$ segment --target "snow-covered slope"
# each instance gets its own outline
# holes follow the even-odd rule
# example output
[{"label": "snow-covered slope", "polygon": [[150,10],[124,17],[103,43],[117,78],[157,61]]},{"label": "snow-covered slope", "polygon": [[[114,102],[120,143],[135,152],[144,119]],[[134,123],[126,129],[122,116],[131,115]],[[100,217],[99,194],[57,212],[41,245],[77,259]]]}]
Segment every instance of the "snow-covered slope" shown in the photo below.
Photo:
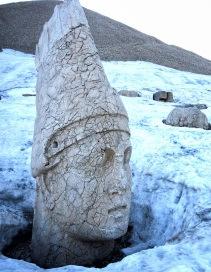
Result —
[{"label": "snow-covered slope", "polygon": [[[203,111],[211,123],[211,76],[206,76],[182,72],[145,62],[105,62],[104,67],[112,86],[117,89],[139,90],[143,96],[138,98],[123,97],[123,101],[129,114],[133,149],[131,163],[133,174],[133,194],[131,214],[132,236],[132,247],[124,250],[128,254],[133,254],[100,270],[104,271],[178,271],[211,271],[211,155],[211,131],[199,129],[183,128],[167,126],[162,123],[174,106],[186,103],[205,103],[209,108]],[[0,156],[0,247],[2,248],[18,230],[25,227],[32,220],[35,183],[30,174],[30,158],[35,112],[35,97],[22,94],[35,94],[36,75],[33,56],[10,50],[4,50],[0,55],[0,112],[1,116],[0,129],[0,143],[1,147]],[[0,261],[0,271],[44,271],[37,266],[21,261],[14,260],[1,256]],[[175,103],[165,103],[153,101],[151,96],[157,89],[168,90],[174,93]],[[68,266],[51,271],[96,271],[96,269]]]}]

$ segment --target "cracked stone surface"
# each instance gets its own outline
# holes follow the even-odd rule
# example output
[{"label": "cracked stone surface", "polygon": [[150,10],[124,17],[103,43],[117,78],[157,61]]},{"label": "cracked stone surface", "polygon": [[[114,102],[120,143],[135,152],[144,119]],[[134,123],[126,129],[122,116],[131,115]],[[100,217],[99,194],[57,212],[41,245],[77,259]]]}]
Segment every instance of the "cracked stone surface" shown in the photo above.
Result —
[{"label": "cracked stone surface", "polygon": [[127,113],[117,93],[110,85],[105,74],[86,19],[78,0],[68,0],[55,8],[53,16],[45,25],[38,44],[36,54],[36,65],[38,72],[36,91],[36,107],[37,113],[35,124],[31,164],[32,174],[36,179],[37,185],[32,243],[32,251],[33,261],[43,267],[56,267],[68,264],[88,265],[107,256],[113,250],[113,240],[125,234],[128,226],[131,196],[131,174],[129,163],[131,152],[130,136]]}]

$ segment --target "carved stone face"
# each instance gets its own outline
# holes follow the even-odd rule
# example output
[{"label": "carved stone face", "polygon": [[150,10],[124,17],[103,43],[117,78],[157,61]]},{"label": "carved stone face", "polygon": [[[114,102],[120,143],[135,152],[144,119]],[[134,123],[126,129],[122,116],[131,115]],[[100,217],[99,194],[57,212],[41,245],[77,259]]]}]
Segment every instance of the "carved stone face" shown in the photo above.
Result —
[{"label": "carved stone face", "polygon": [[[131,175],[129,163],[131,152],[131,147],[128,133],[119,131],[104,132],[93,135],[79,141],[73,145],[65,148],[62,152],[49,159],[49,166],[53,165],[59,159],[59,163],[45,174],[44,179],[44,183],[50,196],[47,206],[51,209],[53,222],[64,228],[64,233],[68,233],[76,238],[87,240],[107,240],[119,237],[125,233],[128,225],[131,193]],[[49,149],[57,149],[60,145],[59,141],[52,140],[49,146]],[[52,154],[51,150],[47,152]]]},{"label": "carved stone face", "polygon": [[111,253],[114,245],[114,239],[125,234],[128,226],[131,195],[131,175],[129,164],[131,149],[129,138],[128,116],[123,104],[116,91],[111,87],[105,74],[83,10],[78,0],[66,0],[55,8],[53,16],[45,25],[37,46],[36,55],[36,65],[38,72],[38,76],[36,88],[36,104],[37,114],[35,124],[31,166],[33,175],[36,179],[37,189],[33,227],[32,244],[32,258],[34,262],[44,267],[56,267],[68,264],[89,265],[96,261],[102,260]]}]

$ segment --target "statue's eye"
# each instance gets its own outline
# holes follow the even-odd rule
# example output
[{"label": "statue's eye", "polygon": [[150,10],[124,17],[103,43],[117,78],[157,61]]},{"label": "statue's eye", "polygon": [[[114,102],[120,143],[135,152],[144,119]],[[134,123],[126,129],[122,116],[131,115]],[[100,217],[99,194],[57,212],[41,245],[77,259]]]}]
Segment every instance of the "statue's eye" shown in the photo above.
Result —
[{"label": "statue's eye", "polygon": [[128,146],[124,152],[124,164],[128,164],[129,163],[132,151],[132,147],[130,146],[129,148]]},{"label": "statue's eye", "polygon": [[104,148],[106,149],[101,149],[102,156],[103,160],[103,165],[107,165],[106,164],[113,161],[115,152],[111,149],[109,148]]}]

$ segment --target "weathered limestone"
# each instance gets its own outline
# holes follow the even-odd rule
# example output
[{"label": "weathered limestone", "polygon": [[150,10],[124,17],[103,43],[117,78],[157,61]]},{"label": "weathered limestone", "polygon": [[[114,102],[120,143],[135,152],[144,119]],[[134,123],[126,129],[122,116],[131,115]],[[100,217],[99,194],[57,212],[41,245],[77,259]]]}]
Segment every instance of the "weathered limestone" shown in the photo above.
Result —
[{"label": "weathered limestone", "polygon": [[32,243],[32,253],[33,261],[44,267],[55,267],[70,264],[88,265],[107,256],[113,250],[113,240],[123,235],[127,229],[129,217],[131,190],[131,174],[129,164],[131,152],[130,136],[127,113],[117,93],[110,85],[105,74],[86,19],[78,0],[68,0],[55,8],[53,16],[45,25],[37,47],[36,62],[38,72],[36,101],[37,115],[35,123],[34,140],[32,151],[32,173],[37,181],[37,188]]},{"label": "weathered limestone", "polygon": [[185,127],[192,127],[205,129],[209,129],[209,124],[206,115],[200,111],[197,107],[188,107],[186,108],[176,108],[171,111],[168,116],[166,120],[163,120],[163,124],[164,123],[167,125]]}]

